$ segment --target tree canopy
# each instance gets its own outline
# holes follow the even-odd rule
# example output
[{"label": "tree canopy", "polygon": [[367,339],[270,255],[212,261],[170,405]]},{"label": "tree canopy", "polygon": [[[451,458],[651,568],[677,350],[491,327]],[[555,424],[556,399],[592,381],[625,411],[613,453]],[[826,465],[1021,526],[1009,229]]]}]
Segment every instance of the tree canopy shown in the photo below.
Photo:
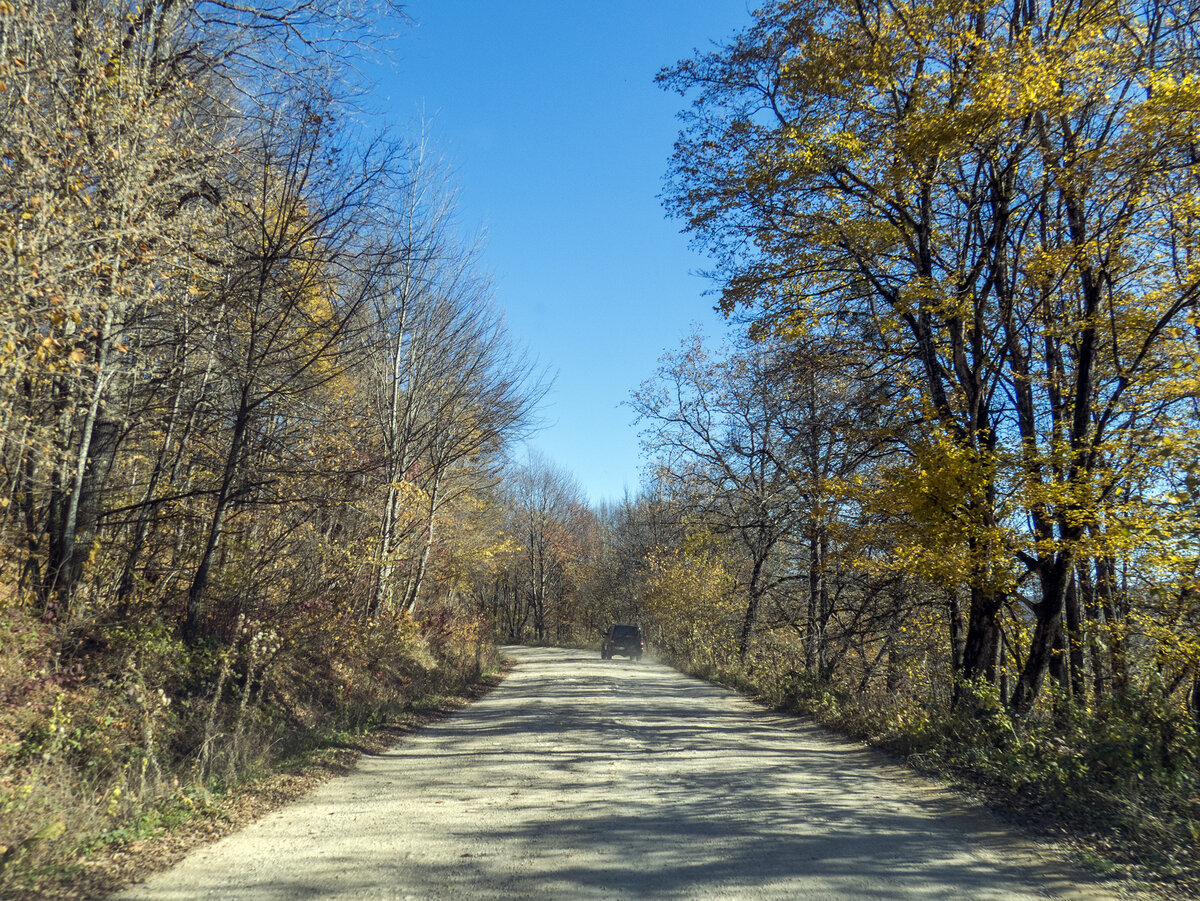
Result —
[{"label": "tree canopy", "polygon": [[735,41],[662,72],[661,82],[694,99],[674,156],[669,203],[718,260],[726,311],[745,310],[763,329],[792,340],[818,339],[847,322],[859,330],[856,366],[886,365],[897,422],[921,428],[922,440],[906,444],[914,462],[910,501],[942,541],[951,526],[971,596],[963,675],[996,678],[1001,612],[1012,598],[1028,606],[1032,629],[1011,700],[1019,710],[1033,706],[1065,624],[1079,638],[1074,588],[1079,569],[1131,558],[1169,594],[1182,599],[1196,589],[1195,498],[1188,488],[1197,450],[1197,221],[1200,109],[1195,4],[1174,2],[799,2],[770,3]]}]

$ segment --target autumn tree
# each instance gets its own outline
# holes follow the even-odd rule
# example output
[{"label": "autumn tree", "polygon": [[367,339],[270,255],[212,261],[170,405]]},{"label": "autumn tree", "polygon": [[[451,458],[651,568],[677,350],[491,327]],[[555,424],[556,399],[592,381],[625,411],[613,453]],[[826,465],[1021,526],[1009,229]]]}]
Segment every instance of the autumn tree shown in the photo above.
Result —
[{"label": "autumn tree", "polygon": [[492,301],[490,283],[478,264],[479,242],[464,242],[457,233],[455,193],[442,164],[432,153],[426,134],[409,148],[402,183],[391,198],[394,220],[389,225],[390,244],[383,286],[371,302],[358,342],[370,376],[364,400],[373,478],[381,480],[382,501],[372,595],[366,612],[373,617],[385,609],[416,610],[431,552],[436,546],[439,511],[468,495],[486,496],[496,481],[506,443],[518,440],[535,424],[534,409],[545,393],[548,381],[513,343]]},{"label": "autumn tree", "polygon": [[1033,622],[1011,702],[1022,712],[1033,707],[1067,617],[1076,642],[1082,640],[1072,586],[1145,522],[1130,501],[1147,451],[1169,469],[1159,436],[1174,433],[1195,383],[1196,274],[1194,270],[1196,173],[1195,8],[1185,3],[851,3],[803,0],[773,3],[730,45],[683,62],[662,74],[664,84],[696,97],[675,156],[672,207],[722,263],[725,309],[745,308],[783,334],[820,337],[835,321],[863,322],[866,360],[886,362],[907,405],[900,411],[930,436],[915,457],[913,473],[938,478],[915,488],[957,533],[970,597],[962,666],[965,676],[996,678],[1002,612],[1012,598],[1026,601]]},{"label": "autumn tree", "polygon": [[888,453],[882,437],[887,414],[875,372],[852,369],[843,343],[831,335],[824,343],[785,341],[765,335],[714,354],[695,336],[664,359],[658,375],[636,392],[632,403],[645,424],[644,439],[660,489],[673,500],[687,536],[655,549],[657,555],[684,553],[686,567],[720,565],[733,575],[744,605],[736,656],[746,666],[760,628],[779,647],[778,635],[793,636],[803,651],[798,665],[821,681],[828,681],[849,649],[873,641],[880,627],[873,607],[891,575],[871,576],[864,560],[879,539],[861,523],[863,475]]},{"label": "autumn tree", "polygon": [[657,379],[645,384],[633,395],[632,406],[645,426],[644,445],[658,457],[658,476],[676,499],[690,501],[692,526],[729,535],[744,550],[746,603],[739,632],[738,657],[746,661],[765,597],[773,590],[802,576],[778,561],[787,555],[787,545],[802,532],[805,510],[792,486],[793,446],[780,420],[783,413],[764,370],[773,365],[766,347],[747,347],[742,353],[717,360],[709,356],[698,335],[686,339],[679,352],[665,356]]},{"label": "autumn tree", "polygon": [[571,475],[535,451],[530,451],[525,464],[513,465],[505,480],[505,493],[510,514],[510,533],[520,549],[514,586],[519,591],[514,599],[526,605],[531,619],[534,641],[547,642],[554,634],[569,631],[569,606],[575,583],[573,568],[582,549],[583,527],[587,512],[580,488]]},{"label": "autumn tree", "polygon": [[[514,561],[518,546],[503,529],[497,482],[512,443],[529,433],[545,383],[505,331],[473,240],[463,238],[446,197],[432,192],[422,135],[411,143],[358,127],[353,62],[391,4],[229,3],[224,0],[166,0],[148,5],[112,0],[0,2],[0,641],[5,653],[0,731],[19,737],[0,751],[5,775],[0,839],[15,851],[0,868],[3,887],[38,882],[87,844],[217,781],[227,790],[252,767],[336,732],[384,721],[421,696],[475,679],[492,660],[479,614],[461,601],[464,591]],[[556,569],[555,592],[570,580]]]},{"label": "autumn tree", "polygon": [[587,576],[580,585],[580,595],[583,632],[592,637],[602,634],[612,622],[637,623],[644,619],[646,585],[651,559],[660,549],[675,545],[680,536],[678,515],[660,495],[648,488],[636,495],[628,492],[618,501],[601,504],[595,511],[595,542]]},{"label": "autumn tree", "polygon": [[3,133],[2,212],[4,295],[3,397],[4,473],[9,517],[19,517],[25,538],[21,586],[33,592],[50,615],[67,617],[104,515],[106,484],[122,443],[136,430],[130,413],[140,408],[146,356],[162,346],[146,342],[147,326],[156,331],[172,318],[191,319],[173,333],[196,327],[196,317],[174,317],[189,301],[187,274],[208,265],[198,237],[220,224],[221,180],[236,163],[239,133],[265,109],[278,107],[301,75],[319,82],[333,54],[360,40],[370,15],[284,3],[246,7],[206,2],[167,2],[146,7],[102,0],[61,5],[27,0],[0,10]]},{"label": "autumn tree", "polygon": [[193,93],[177,89],[187,79],[203,91],[213,76],[181,40],[181,13],[166,6],[126,20],[102,4],[76,4],[56,15],[52,4],[29,3],[0,15],[3,38],[3,208],[5,311],[3,356],[6,478],[13,507],[29,534],[23,583],[34,590],[48,610],[66,614],[96,527],[96,502],[122,428],[109,400],[126,372],[133,322],[155,298],[154,282],[163,277],[162,255],[178,251],[203,183],[205,142],[194,129]]},{"label": "autumn tree", "polygon": [[391,167],[391,151],[370,149],[352,166],[337,158],[335,131],[329,111],[303,101],[275,113],[279,121],[266,121],[256,143],[244,147],[243,164],[234,170],[222,204],[225,233],[217,247],[224,260],[213,281],[199,285],[220,328],[213,344],[217,374],[210,384],[209,407],[227,427],[209,430],[215,475],[211,515],[199,533],[200,557],[189,587],[184,634],[195,636],[201,628],[202,602],[231,505],[262,496],[284,472],[274,471],[283,461],[272,453],[273,463],[251,467],[256,442],[285,446],[307,395],[331,380],[353,359],[345,354],[347,330],[358,325],[360,311],[380,293],[386,249],[368,229],[374,198]]}]

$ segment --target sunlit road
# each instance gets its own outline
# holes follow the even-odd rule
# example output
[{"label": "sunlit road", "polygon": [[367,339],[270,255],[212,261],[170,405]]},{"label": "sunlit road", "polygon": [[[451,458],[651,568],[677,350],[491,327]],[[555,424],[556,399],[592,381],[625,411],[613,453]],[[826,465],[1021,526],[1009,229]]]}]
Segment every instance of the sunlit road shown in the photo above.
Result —
[{"label": "sunlit road", "polygon": [[408,738],[385,754],[366,757],[356,771],[185,860],[181,865],[121,895],[129,899],[463,898],[468,899],[1005,899],[1109,897],[1006,833],[999,823],[854,745],[841,743],[800,722],[758,709],[741,698],[650,662],[600,661],[598,653],[544,649],[509,649],[519,665],[500,687],[467,709]]}]

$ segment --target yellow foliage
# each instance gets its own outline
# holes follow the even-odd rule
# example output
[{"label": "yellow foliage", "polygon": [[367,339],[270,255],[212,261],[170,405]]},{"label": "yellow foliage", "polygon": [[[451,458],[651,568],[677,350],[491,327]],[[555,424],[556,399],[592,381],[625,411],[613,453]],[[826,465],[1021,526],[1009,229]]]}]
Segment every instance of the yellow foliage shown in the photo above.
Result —
[{"label": "yellow foliage", "polygon": [[661,550],[650,557],[644,608],[658,632],[657,644],[669,653],[685,655],[687,659],[710,664],[728,662],[736,649],[741,607],[736,591],[736,578],[713,551],[680,549],[673,551]]}]

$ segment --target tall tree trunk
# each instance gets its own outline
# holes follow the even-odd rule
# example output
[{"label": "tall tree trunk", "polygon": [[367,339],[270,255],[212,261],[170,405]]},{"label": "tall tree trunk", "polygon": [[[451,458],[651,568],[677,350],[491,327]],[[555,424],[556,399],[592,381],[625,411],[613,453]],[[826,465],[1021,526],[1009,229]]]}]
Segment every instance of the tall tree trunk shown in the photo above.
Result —
[{"label": "tall tree trunk", "polygon": [[1068,576],[1069,582],[1065,600],[1066,634],[1067,654],[1070,666],[1070,686],[1072,696],[1077,703],[1086,703],[1085,652],[1085,626],[1081,606],[1081,595],[1076,574],[1077,567],[1073,567]]},{"label": "tall tree trunk", "polygon": [[398,492],[394,475],[389,473],[389,480],[386,492],[384,513],[381,521],[378,542],[379,560],[375,575],[375,588],[368,600],[366,611],[368,618],[376,618],[387,605],[394,571],[394,564],[392,558],[395,551],[395,524],[398,501]]},{"label": "tall tree trunk", "polygon": [[83,479],[79,484],[79,497],[75,508],[74,539],[68,564],[70,584],[76,587],[82,578],[85,565],[90,556],[103,511],[103,502],[106,482],[117,453],[119,437],[118,424],[108,419],[98,418],[94,425],[89,445],[89,457]]},{"label": "tall tree trunk", "polygon": [[963,648],[962,675],[967,681],[981,679],[991,683],[996,681],[1000,631],[999,615],[1004,601],[1004,594],[996,589],[972,585],[970,589],[970,601],[966,636]]},{"label": "tall tree trunk", "polygon": [[[1101,437],[1093,434],[1093,380],[1099,342],[1097,319],[1102,300],[1100,279],[1088,263],[1089,253],[1085,198],[1076,193],[1087,190],[1084,183],[1067,180],[1061,188],[1070,240],[1077,252],[1080,265],[1079,287],[1083,302],[1083,322],[1088,323],[1080,330],[1074,352],[1076,363],[1074,374],[1069,383],[1069,403],[1063,408],[1070,411],[1068,441],[1070,456],[1065,480],[1067,487],[1080,487],[1088,481],[1090,466],[1088,453],[1090,442]],[[1055,516],[1058,521],[1057,550],[1052,557],[1038,561],[1043,598],[1034,608],[1036,623],[1029,654],[1014,693],[1013,706],[1018,714],[1029,713],[1036,701],[1043,677],[1050,664],[1055,634],[1061,627],[1067,592],[1074,568],[1076,544],[1085,531],[1078,523],[1085,512],[1069,505]],[[1040,537],[1054,537],[1050,530],[1042,529]]]},{"label": "tall tree trunk", "polygon": [[[137,565],[148,534],[150,525],[156,517],[161,505],[154,499],[158,484],[166,468],[183,404],[184,385],[182,378],[177,385],[165,433],[143,499],[143,504],[139,512],[134,538],[128,552],[117,592],[121,616],[127,612],[127,600],[134,587]],[[170,483],[179,493],[179,475],[183,459],[197,420],[200,406],[215,366],[216,356],[211,346],[195,400],[191,405],[185,425],[178,439],[178,450],[170,475]],[[225,308],[222,303],[213,319],[219,322]],[[218,331],[214,327],[210,339],[215,343]],[[177,358],[175,362],[177,371],[182,368],[182,361]],[[183,527],[180,536],[182,540]]]},{"label": "tall tree trunk", "polygon": [[[389,348],[390,356],[388,422],[386,440],[388,453],[387,484],[384,513],[379,533],[379,563],[376,575],[375,590],[369,604],[368,614],[375,616],[388,604],[392,592],[395,569],[393,557],[396,552],[400,497],[399,482],[406,475],[409,463],[409,438],[414,414],[411,398],[405,403],[403,381],[406,364],[409,373],[415,368],[416,343],[411,341],[407,361],[404,352],[404,338],[408,324],[409,302],[412,289],[412,275],[410,267],[406,265],[399,295],[399,317],[393,341]],[[413,208],[409,205],[409,226],[412,227]]]},{"label": "tall tree trunk", "polygon": [[1069,696],[1071,689],[1070,662],[1068,657],[1065,630],[1060,621],[1060,625],[1054,634],[1050,662],[1047,672],[1053,680],[1057,682],[1062,690]]},{"label": "tall tree trunk", "polygon": [[155,499],[160,479],[165,470],[177,422],[182,393],[181,387],[176,393],[162,442],[147,483],[137,515],[134,535],[129,546],[116,593],[119,604],[119,613],[123,618],[128,612],[127,600],[135,585],[137,566],[148,535],[150,523],[156,518],[160,504]]},{"label": "tall tree trunk", "polygon": [[749,596],[741,631],[738,650],[738,659],[744,666],[748,660],[752,643],[753,633],[757,620],[763,593],[761,583],[761,579],[764,562],[760,557],[754,561],[748,592]]},{"label": "tall tree trunk", "polygon": [[1112,676],[1112,688],[1118,694],[1125,694],[1129,685],[1129,672],[1124,629],[1126,621],[1118,595],[1117,577],[1115,560],[1109,555],[1102,555],[1096,560],[1097,578],[1097,591],[1108,630],[1108,642]]},{"label": "tall tree trunk", "polygon": [[827,563],[829,547],[828,528],[822,523],[818,529],[819,537],[818,541],[820,574],[818,595],[820,604],[820,625],[818,651],[818,673],[823,682],[832,679],[834,659],[828,640],[828,628],[833,613],[827,574]]},{"label": "tall tree trunk", "polygon": [[[114,319],[114,304],[109,304],[97,340],[97,369],[79,443],[70,490],[66,497],[59,531],[54,546],[58,549],[51,573],[58,604],[57,616],[65,618],[69,615],[72,596],[88,552],[77,550],[77,545],[90,541],[90,536],[83,535],[84,542],[80,542],[79,525],[80,506],[85,493],[96,498],[98,490],[88,481],[105,476],[111,463],[111,457],[105,462],[92,460],[92,445],[98,421],[102,415],[102,403],[111,375],[107,365],[110,337]],[[115,445],[110,449],[115,453]],[[115,431],[111,437],[115,440]]]},{"label": "tall tree trunk", "polygon": [[1088,649],[1091,665],[1093,697],[1098,701],[1107,695],[1108,690],[1105,671],[1106,661],[1097,634],[1101,616],[1099,604],[1097,599],[1090,561],[1083,561],[1076,567],[1076,578],[1082,600],[1083,610],[1088,626],[1087,631]]},{"label": "tall tree trunk", "polygon": [[416,565],[416,569],[409,583],[404,605],[406,610],[410,615],[414,613],[426,571],[429,557],[434,541],[434,533],[440,490],[441,476],[437,475],[431,487],[427,517],[426,537]]},{"label": "tall tree trunk", "polygon": [[1011,704],[1014,710],[1021,715],[1027,714],[1035,703],[1044,677],[1053,660],[1055,639],[1061,630],[1068,583],[1073,569],[1073,554],[1064,550],[1059,552],[1046,568],[1041,580],[1042,598],[1034,608],[1035,624],[1028,655],[1014,691]]},{"label": "tall tree trunk", "polygon": [[806,670],[815,673],[820,667],[821,621],[820,592],[821,576],[819,557],[819,545],[815,525],[810,522],[808,539],[809,551],[808,591],[807,607],[808,627],[805,635],[804,648]]},{"label": "tall tree trunk", "polygon": [[949,623],[949,635],[952,673],[956,676],[962,673],[964,650],[964,625],[958,589],[952,586],[947,593],[947,611]]},{"label": "tall tree trunk", "polygon": [[193,644],[202,637],[202,603],[210,578],[214,558],[219,545],[233,492],[233,484],[236,476],[250,417],[249,408],[249,386],[244,386],[219,489],[202,556],[188,591],[186,613],[182,633],[186,643]]}]

